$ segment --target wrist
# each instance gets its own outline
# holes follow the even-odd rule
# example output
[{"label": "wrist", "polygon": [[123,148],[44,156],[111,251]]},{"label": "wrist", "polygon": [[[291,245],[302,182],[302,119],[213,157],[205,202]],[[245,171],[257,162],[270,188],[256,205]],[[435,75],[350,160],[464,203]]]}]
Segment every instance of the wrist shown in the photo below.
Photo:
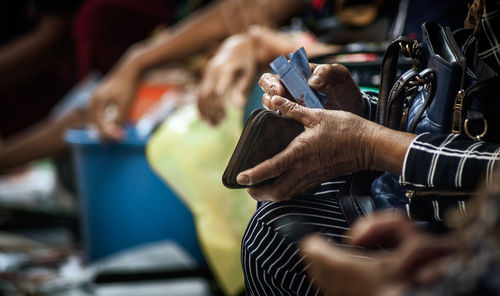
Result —
[{"label": "wrist", "polygon": [[262,27],[256,26],[252,26],[248,31],[247,35],[251,44],[254,49],[256,59],[259,65],[263,65],[268,63],[282,53],[280,52],[276,52],[272,46],[268,46],[267,39],[262,36],[267,36]]},{"label": "wrist", "polygon": [[123,61],[119,63],[119,72],[127,73],[127,76],[136,78],[148,69],[148,55],[150,48],[147,43],[138,43],[133,45],[128,49],[124,55]]},{"label": "wrist", "polygon": [[370,122],[374,126],[367,147],[370,147],[370,159],[369,168],[376,170],[390,172],[398,177],[401,173],[406,153],[416,135],[404,132],[393,130],[383,126]]}]

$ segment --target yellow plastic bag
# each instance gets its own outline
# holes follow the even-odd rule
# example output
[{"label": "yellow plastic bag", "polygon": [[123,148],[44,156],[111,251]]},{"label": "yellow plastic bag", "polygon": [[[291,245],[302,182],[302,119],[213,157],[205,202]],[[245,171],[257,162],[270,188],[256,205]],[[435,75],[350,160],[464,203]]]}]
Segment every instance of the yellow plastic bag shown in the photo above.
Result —
[{"label": "yellow plastic bag", "polygon": [[229,295],[239,294],[243,289],[244,285],[240,259],[240,246],[242,236],[248,222],[256,207],[256,202],[243,190],[231,190],[224,187],[221,180],[222,175],[240,135],[243,127],[242,111],[229,105],[225,121],[216,127],[212,127],[200,119],[195,106],[191,104],[180,109],[171,115],[152,136],[147,145],[146,150],[148,160],[154,171],[165,180],[168,184],[186,204],[191,211],[195,221],[199,241],[207,261],[213,271],[218,282],[224,292]]}]

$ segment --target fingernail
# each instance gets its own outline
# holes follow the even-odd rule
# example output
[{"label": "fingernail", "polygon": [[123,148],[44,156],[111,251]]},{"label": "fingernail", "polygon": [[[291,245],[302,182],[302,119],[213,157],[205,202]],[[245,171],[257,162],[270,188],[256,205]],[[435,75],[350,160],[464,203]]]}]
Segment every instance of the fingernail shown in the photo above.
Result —
[{"label": "fingernail", "polygon": [[272,99],[272,104],[275,106],[282,106],[285,102],[286,99],[283,98],[279,96],[273,96]]},{"label": "fingernail", "polygon": [[244,174],[240,174],[237,176],[237,180],[238,184],[243,185],[249,185],[250,183],[250,179],[248,175]]},{"label": "fingernail", "polygon": [[320,77],[316,75],[314,75],[310,77],[308,81],[309,85],[314,86],[321,86],[323,82],[323,79]]},{"label": "fingernail", "polygon": [[270,95],[267,93],[266,93],[263,95],[265,100],[270,101],[271,99]]},{"label": "fingernail", "polygon": [[277,95],[275,94],[277,93],[275,85],[271,85],[269,88],[269,94],[273,95]]}]

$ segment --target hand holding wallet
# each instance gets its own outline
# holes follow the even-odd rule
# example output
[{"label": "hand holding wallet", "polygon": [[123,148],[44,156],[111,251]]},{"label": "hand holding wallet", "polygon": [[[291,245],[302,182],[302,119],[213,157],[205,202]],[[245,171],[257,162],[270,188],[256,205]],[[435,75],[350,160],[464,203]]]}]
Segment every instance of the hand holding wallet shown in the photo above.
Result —
[{"label": "hand holding wallet", "polygon": [[[236,178],[239,173],[253,167],[277,154],[285,149],[294,138],[304,131],[304,126],[300,123],[292,119],[287,118],[275,112],[262,109],[257,109],[251,114],[246,123],[241,136],[225,171],[222,178],[223,184],[227,187],[232,189],[250,187],[238,184]],[[326,100],[326,96],[313,91],[309,86],[307,82],[310,72],[307,56],[303,47],[289,55],[289,61],[282,55],[274,60],[270,65],[273,70],[280,76],[280,79],[290,93],[299,104],[312,108],[322,108]],[[251,186],[254,187],[266,184],[274,182],[273,178],[262,183]]]},{"label": "hand holding wallet", "polygon": [[[239,173],[253,167],[277,154],[285,149],[294,138],[304,131],[304,126],[300,123],[292,119],[287,118],[275,112],[262,109],[256,109],[250,116],[247,121],[240,138],[225,171],[222,178],[223,184],[227,187],[232,189],[249,187],[237,183],[236,178]],[[270,183],[275,180],[266,180],[265,184]],[[253,186],[258,186],[265,183],[261,183]]]}]

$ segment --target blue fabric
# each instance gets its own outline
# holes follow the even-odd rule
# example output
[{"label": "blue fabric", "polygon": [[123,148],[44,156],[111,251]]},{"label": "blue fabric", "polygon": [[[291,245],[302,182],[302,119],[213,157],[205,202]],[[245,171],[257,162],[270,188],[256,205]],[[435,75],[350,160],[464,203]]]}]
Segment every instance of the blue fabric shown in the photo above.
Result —
[{"label": "blue fabric", "polygon": [[388,173],[384,173],[383,175],[376,179],[372,184],[372,197],[375,205],[377,209],[386,209],[393,208],[404,209],[407,201],[404,188],[398,183],[398,178],[392,174]]}]

